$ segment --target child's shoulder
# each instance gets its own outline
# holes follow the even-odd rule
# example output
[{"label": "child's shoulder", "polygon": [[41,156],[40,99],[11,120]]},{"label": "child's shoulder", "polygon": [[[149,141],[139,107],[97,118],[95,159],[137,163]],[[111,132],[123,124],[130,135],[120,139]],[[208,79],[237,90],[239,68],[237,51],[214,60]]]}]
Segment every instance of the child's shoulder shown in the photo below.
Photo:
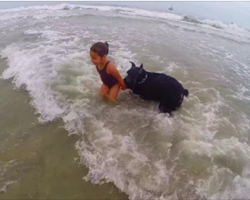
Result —
[{"label": "child's shoulder", "polygon": [[110,73],[113,71],[116,71],[117,69],[115,64],[113,63],[115,62],[110,61],[107,67],[107,72]]},{"label": "child's shoulder", "polygon": [[109,64],[110,66],[110,64],[114,65],[114,61],[112,60],[108,60]]},{"label": "child's shoulder", "polygon": [[114,62],[113,61],[109,61],[108,66],[106,67],[110,68],[114,68],[115,67],[116,69],[116,66]]}]

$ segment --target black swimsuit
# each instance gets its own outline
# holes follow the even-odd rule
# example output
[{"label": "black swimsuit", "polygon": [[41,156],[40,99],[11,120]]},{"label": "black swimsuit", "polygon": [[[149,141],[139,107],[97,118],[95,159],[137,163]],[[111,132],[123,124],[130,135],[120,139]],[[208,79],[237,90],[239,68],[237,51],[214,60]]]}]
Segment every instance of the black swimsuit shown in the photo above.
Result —
[{"label": "black swimsuit", "polygon": [[111,75],[106,72],[106,69],[110,61],[108,61],[105,65],[103,69],[101,70],[100,71],[96,65],[96,68],[100,76],[103,83],[107,86],[108,86],[109,89],[113,87],[114,85],[118,84],[118,82],[116,78],[115,78]]}]

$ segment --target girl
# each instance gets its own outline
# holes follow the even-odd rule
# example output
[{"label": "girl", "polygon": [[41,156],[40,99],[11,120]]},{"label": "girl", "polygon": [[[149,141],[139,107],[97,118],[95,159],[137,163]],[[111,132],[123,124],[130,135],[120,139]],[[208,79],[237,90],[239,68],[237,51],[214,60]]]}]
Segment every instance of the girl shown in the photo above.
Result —
[{"label": "girl", "polygon": [[109,47],[107,42],[103,43],[104,42],[98,42],[94,44],[91,46],[90,51],[91,62],[95,65],[98,72],[103,83],[100,90],[100,95],[102,99],[107,98],[112,102],[116,102],[116,100],[121,86],[121,89],[125,90],[126,88],[125,84],[116,67],[113,63],[108,60],[107,56],[109,51]]}]

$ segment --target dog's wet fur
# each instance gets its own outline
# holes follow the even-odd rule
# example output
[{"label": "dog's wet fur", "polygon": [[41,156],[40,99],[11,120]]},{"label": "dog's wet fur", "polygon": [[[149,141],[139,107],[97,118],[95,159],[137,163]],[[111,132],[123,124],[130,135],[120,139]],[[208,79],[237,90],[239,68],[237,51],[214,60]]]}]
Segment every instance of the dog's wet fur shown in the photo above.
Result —
[{"label": "dog's wet fur", "polygon": [[133,62],[129,62],[132,64],[131,68],[127,72],[127,76],[123,79],[128,89],[132,90],[135,94],[139,95],[141,99],[155,101],[159,102],[159,108],[160,112],[172,114],[170,113],[180,107],[183,101],[184,97],[189,95],[189,91],[182,86],[176,79],[167,75],[163,73],[148,72],[143,68],[143,64],[138,68]]}]

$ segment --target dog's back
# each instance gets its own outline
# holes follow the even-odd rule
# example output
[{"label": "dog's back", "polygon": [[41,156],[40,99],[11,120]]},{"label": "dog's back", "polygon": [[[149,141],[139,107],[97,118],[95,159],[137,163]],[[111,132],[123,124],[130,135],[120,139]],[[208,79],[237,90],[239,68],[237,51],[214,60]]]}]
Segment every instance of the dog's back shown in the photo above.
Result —
[{"label": "dog's back", "polygon": [[183,98],[183,95],[188,97],[189,92],[174,78],[163,73],[147,72],[148,76],[147,80],[142,84],[137,84],[133,91],[134,93],[139,94],[141,98],[146,100],[161,101],[164,99],[166,100],[164,101],[168,101],[169,106],[173,108],[179,107],[181,98]]},{"label": "dog's back", "polygon": [[184,95],[189,93],[188,92],[188,91],[184,89],[182,85],[174,78],[163,73],[147,72],[148,76],[147,80],[142,84],[137,84],[135,88],[135,93],[146,97],[150,100],[161,100],[162,96],[166,96],[183,93]]},{"label": "dog's back", "polygon": [[159,108],[161,112],[166,112],[170,113],[177,108],[181,106],[184,96],[188,96],[189,92],[187,89],[183,88],[182,84],[180,83],[174,78],[163,73],[148,72],[144,69],[142,64],[138,67],[131,61],[132,67],[127,72],[128,75],[125,77],[124,81],[128,88],[132,90],[134,93],[139,95],[143,99],[148,100],[159,101]]}]

